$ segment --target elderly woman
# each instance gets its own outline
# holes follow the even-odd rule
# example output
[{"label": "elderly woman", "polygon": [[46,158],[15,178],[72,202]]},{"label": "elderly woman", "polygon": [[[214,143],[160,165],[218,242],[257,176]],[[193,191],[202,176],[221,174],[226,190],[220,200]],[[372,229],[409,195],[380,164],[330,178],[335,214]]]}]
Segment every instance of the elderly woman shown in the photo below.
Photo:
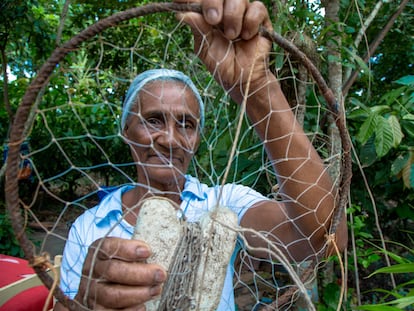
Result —
[{"label": "elderly woman", "polygon": [[[218,205],[225,206],[237,214],[240,226],[270,233],[276,243],[283,247],[292,260],[308,259],[325,250],[327,234],[334,206],[336,190],[321,160],[293,115],[276,79],[267,66],[267,59],[271,44],[268,40],[258,35],[259,25],[272,28],[267,11],[261,2],[249,3],[243,0],[221,1],[201,0],[203,14],[193,13],[180,14],[180,18],[192,28],[195,40],[195,51],[225,90],[240,104],[247,95],[246,113],[266,148],[267,154],[278,177],[282,201],[270,200],[246,186],[230,184],[224,186],[223,195],[218,196],[217,188],[204,185],[186,172],[200,141],[200,131],[204,122],[204,108],[201,98],[191,80],[180,72],[169,70],[152,70],[141,74],[133,81],[126,97],[122,119],[123,134],[130,147],[137,171],[137,186],[125,186],[110,194],[96,207],[87,211],[77,219],[72,228],[65,249],[62,267],[62,289],[78,302],[93,309],[145,310],[145,303],[161,293],[167,274],[161,265],[145,262],[151,254],[151,246],[140,240],[131,240],[135,223],[143,200],[152,196],[163,196],[180,206],[188,221],[197,221],[210,209]],[[232,278],[232,263],[230,262],[218,310],[234,310],[234,301]],[[338,248],[343,249],[347,242],[345,221],[341,223],[338,233]],[[265,246],[257,237],[247,236],[248,243],[255,246]],[[54,310],[65,310],[59,302]]]}]

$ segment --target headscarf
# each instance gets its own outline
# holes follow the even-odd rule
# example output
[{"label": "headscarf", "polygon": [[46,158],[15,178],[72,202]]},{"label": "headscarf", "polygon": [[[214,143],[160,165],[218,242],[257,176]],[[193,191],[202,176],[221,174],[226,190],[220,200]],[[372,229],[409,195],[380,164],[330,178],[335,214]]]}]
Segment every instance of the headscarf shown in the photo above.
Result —
[{"label": "headscarf", "polygon": [[136,76],[136,77],[131,84],[127,92],[126,97],[123,104],[123,108],[121,122],[121,129],[124,130],[127,120],[130,114],[130,112],[133,108],[138,94],[146,84],[152,81],[162,80],[163,81],[178,81],[182,82],[186,86],[188,86],[195,96],[199,105],[200,115],[200,131],[204,126],[204,104],[198,91],[196,87],[189,77],[180,71],[167,69],[150,69],[152,70],[145,71]]}]

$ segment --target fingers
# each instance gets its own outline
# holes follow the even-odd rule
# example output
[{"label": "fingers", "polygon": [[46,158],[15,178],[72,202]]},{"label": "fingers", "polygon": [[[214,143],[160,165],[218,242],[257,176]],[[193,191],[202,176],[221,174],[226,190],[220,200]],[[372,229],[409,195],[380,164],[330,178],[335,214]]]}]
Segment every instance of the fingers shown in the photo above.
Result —
[{"label": "fingers", "polygon": [[249,6],[248,0],[234,0],[232,1],[226,0],[223,9],[224,10],[222,24],[223,22],[223,31],[226,38],[230,40],[233,40],[239,37],[242,31],[242,27],[244,23],[244,19],[245,15],[248,11]]},{"label": "fingers", "polygon": [[137,240],[129,240],[118,238],[106,238],[95,241],[90,247],[84,264],[77,299],[92,308],[107,309],[119,308],[124,309],[135,306],[132,310],[136,310],[138,305],[145,308],[143,304],[161,293],[163,283],[167,277],[166,271],[160,266],[156,264],[147,264],[146,260],[151,254],[149,247],[145,242]]},{"label": "fingers", "polygon": [[83,276],[90,277],[110,282],[128,285],[156,285],[166,280],[166,272],[161,266],[154,264],[146,264],[145,261],[151,254],[149,247],[145,242],[137,240],[129,240],[118,238],[106,238],[95,241],[90,247],[88,254],[83,267]]},{"label": "fingers", "polygon": [[165,281],[167,275],[160,265],[152,264],[148,264],[141,262],[127,262],[111,259],[113,260],[97,261],[94,267],[93,277],[110,282],[115,283],[134,286],[140,285],[147,286],[151,286],[159,284]]},{"label": "fingers", "polygon": [[271,32],[272,28],[272,24],[267,10],[264,4],[260,1],[256,1],[251,3],[244,17],[244,21],[241,32],[240,36],[245,40],[251,40],[254,36],[258,34],[260,26],[264,27]]},{"label": "fingers", "polygon": [[159,295],[162,290],[162,285],[157,285],[150,287],[133,287],[103,282],[94,282],[94,284],[90,287],[88,299],[87,303],[89,308],[98,309],[99,306],[109,309],[124,309],[133,306],[139,306]]},{"label": "fingers", "polygon": [[[192,13],[181,13],[177,15],[199,35],[207,35],[213,27],[222,29],[224,37],[230,40],[234,40],[240,37],[245,40],[249,40],[258,34],[259,28],[262,25],[270,30],[272,27],[268,12],[264,4],[258,0],[251,3],[247,0],[193,0],[192,2],[198,2],[201,4],[203,15]],[[185,0],[177,0],[174,2],[182,2]],[[187,0],[184,2],[190,2]]]},{"label": "fingers", "polygon": [[179,3],[199,3],[201,6],[203,14],[203,16],[206,22],[210,25],[217,25],[222,21],[223,9],[223,1],[225,0],[174,0],[174,2]]},{"label": "fingers", "polygon": [[145,242],[137,240],[131,240],[109,237],[104,239],[100,239],[96,241],[90,246],[89,251],[88,256],[93,255],[89,253],[94,253],[101,260],[105,260],[115,258],[121,259],[125,261],[142,261],[147,259],[151,255],[151,251],[149,246]]},{"label": "fingers", "polygon": [[204,18],[208,24],[213,25],[217,25],[222,22],[223,14],[223,0],[208,0],[206,1],[202,1],[201,4],[203,14]]}]

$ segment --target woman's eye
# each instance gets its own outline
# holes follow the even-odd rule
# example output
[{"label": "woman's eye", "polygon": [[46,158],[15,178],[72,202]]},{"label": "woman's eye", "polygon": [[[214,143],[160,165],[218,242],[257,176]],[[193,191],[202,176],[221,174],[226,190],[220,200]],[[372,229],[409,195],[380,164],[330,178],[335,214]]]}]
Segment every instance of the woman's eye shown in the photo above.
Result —
[{"label": "woman's eye", "polygon": [[194,129],[194,127],[195,127],[193,122],[189,121],[183,121],[179,123],[180,127],[184,128],[185,129]]},{"label": "woman's eye", "polygon": [[161,128],[163,124],[162,120],[161,120],[158,118],[149,118],[145,120],[145,122],[149,127],[154,128]]}]

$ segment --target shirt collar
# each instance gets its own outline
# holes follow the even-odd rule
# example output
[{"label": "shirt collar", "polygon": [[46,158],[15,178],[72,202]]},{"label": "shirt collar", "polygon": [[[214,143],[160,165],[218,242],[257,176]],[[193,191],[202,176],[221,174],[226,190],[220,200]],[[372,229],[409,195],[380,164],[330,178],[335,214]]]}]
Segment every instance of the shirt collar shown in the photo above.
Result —
[{"label": "shirt collar", "polygon": [[109,193],[103,198],[98,207],[95,215],[98,224],[106,218],[109,214],[114,213],[118,213],[122,214],[122,194],[134,188],[134,186],[130,185],[126,185],[120,187],[112,192]]},{"label": "shirt collar", "polygon": [[206,191],[208,187],[206,186],[208,185],[203,184],[196,178],[189,175],[186,175],[186,180],[182,194],[182,197],[192,195],[196,197],[200,200],[204,200],[207,199]]},{"label": "shirt collar", "polygon": [[[109,214],[113,213],[117,213],[122,214],[122,194],[134,188],[134,185],[126,185],[120,187],[112,192],[109,193],[103,198],[98,207],[95,215],[98,224],[106,218]],[[181,196],[183,200],[184,197],[195,196],[199,200],[206,200],[207,198],[206,190],[208,189],[207,185],[203,184],[196,178],[189,175],[185,175],[186,180],[183,191]]]}]

